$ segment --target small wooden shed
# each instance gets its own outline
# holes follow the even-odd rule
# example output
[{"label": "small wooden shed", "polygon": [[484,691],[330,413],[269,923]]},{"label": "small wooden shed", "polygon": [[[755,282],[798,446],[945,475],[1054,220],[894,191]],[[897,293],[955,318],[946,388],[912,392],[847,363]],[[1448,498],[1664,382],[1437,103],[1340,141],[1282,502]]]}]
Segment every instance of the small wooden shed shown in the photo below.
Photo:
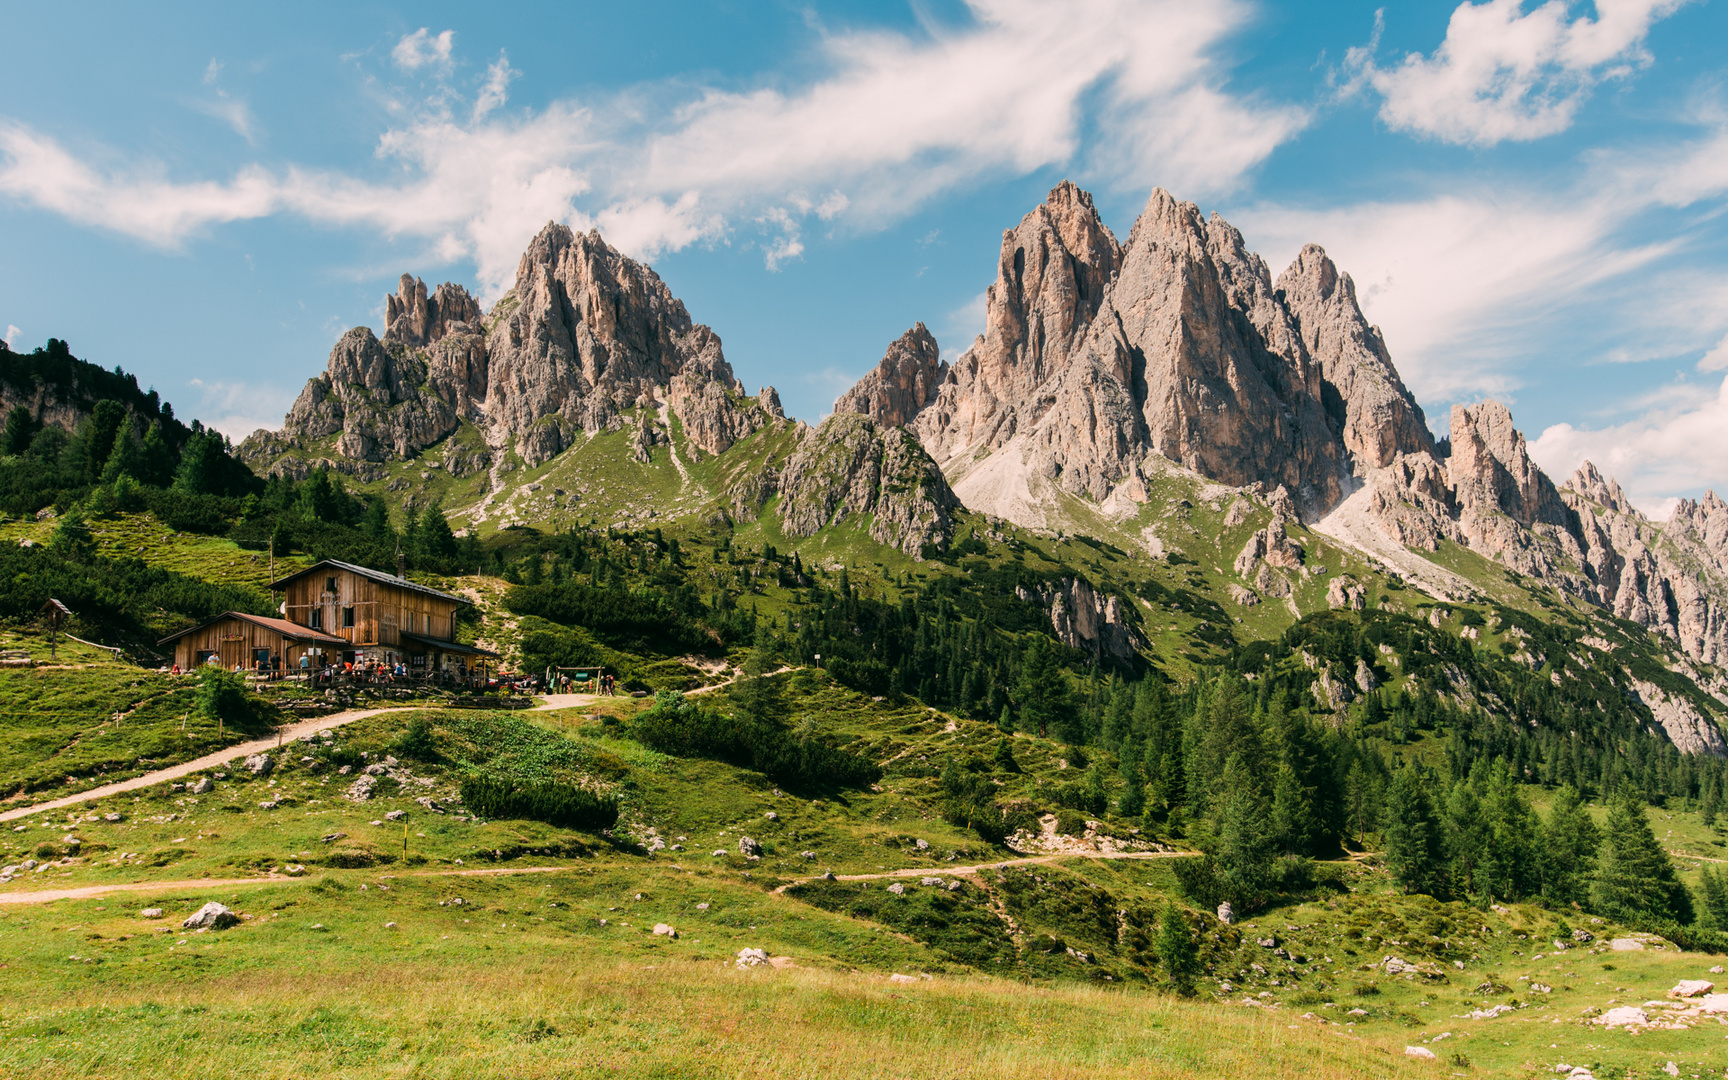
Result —
[{"label": "small wooden shed", "polygon": [[307,654],[338,660],[342,651],[353,647],[347,640],[282,619],[230,611],[160,640],[161,645],[174,644],[175,661],[184,671],[212,661],[231,671],[237,664],[249,672],[261,663],[266,671],[278,666],[283,674],[298,673],[300,657]]}]

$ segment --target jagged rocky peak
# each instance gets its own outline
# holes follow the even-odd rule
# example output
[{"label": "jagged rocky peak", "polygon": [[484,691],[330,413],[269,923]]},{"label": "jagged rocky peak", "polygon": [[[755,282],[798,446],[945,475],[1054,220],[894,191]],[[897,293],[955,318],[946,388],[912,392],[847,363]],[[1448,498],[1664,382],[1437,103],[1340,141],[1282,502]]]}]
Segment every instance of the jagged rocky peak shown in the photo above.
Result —
[{"label": "jagged rocky peak", "polygon": [[1523,434],[1515,428],[1511,414],[1503,404],[1489,400],[1475,406],[1454,405],[1451,412],[1451,454],[1447,461],[1449,478],[1460,508],[1478,513],[1503,513],[1525,527],[1539,523],[1562,526],[1567,523],[1566,508],[1551,480],[1530,459]]},{"label": "jagged rocky peak", "polygon": [[919,322],[889,346],[878,366],[834,402],[833,412],[863,413],[886,426],[904,426],[935,397],[938,387],[948,374],[948,365],[941,360],[938,344],[923,323]]},{"label": "jagged rocky peak", "polygon": [[1400,378],[1378,329],[1368,323],[1360,309],[1351,276],[1340,272],[1321,247],[1309,243],[1278,279],[1275,288],[1295,324],[1308,354],[1321,367],[1323,402],[1329,426],[1342,440],[1357,475],[1389,465],[1398,454],[1432,452],[1435,446],[1422,411]]},{"label": "jagged rocky peak", "polygon": [[423,281],[405,272],[400,278],[396,295],[386,295],[385,341],[398,341],[409,347],[424,347],[442,339],[461,323],[477,329],[483,318],[479,303],[460,285],[447,282],[440,284],[429,297]]},{"label": "jagged rocky peak", "polygon": [[1121,246],[1099,217],[1089,194],[1066,180],[1051,191],[1044,201],[1003,236],[995,282],[986,289],[986,330],[957,362],[936,401],[929,405],[917,428],[921,441],[945,467],[979,447],[998,448],[1035,423],[1042,411],[1036,405],[1038,388],[1063,367],[1093,321],[1120,260]]},{"label": "jagged rocky peak", "polygon": [[885,427],[860,413],[836,412],[815,428],[805,432],[777,478],[782,528],[787,536],[807,537],[852,515],[869,515],[871,538],[918,557],[926,544],[941,544],[953,535],[952,513],[960,505],[939,468],[909,431],[898,427]]},{"label": "jagged rocky peak", "polygon": [[1569,491],[1614,512],[1626,514],[1637,513],[1614,478],[1605,478],[1591,461],[1585,461],[1562,487],[1562,491]]},{"label": "jagged rocky peak", "polygon": [[279,434],[256,436],[241,447],[247,461],[264,471],[301,468],[281,456],[340,430],[337,463],[410,455],[449,435],[462,420],[477,424],[493,450],[509,445],[532,467],[570,446],[577,433],[620,429],[624,410],[668,408],[678,416],[695,448],[718,454],[744,435],[777,418],[777,394],[762,402],[748,398],[723,357],[720,339],[693,320],[654,271],[613,249],[596,231],[581,234],[551,222],[527,245],[514,284],[486,317],[463,287],[446,283],[428,296],[423,281],[405,274],[386,304],[387,330],[382,343],[362,328],[348,334],[332,354],[327,374],[311,381]]}]

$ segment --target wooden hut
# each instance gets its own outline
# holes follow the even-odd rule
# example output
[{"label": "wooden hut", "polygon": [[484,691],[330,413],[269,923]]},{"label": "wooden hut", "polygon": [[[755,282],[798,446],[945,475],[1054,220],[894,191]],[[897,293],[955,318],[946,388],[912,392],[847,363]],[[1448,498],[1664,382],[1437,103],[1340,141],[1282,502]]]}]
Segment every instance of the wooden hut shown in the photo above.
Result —
[{"label": "wooden hut", "polygon": [[326,560],[273,582],[270,587],[285,594],[281,611],[288,620],[303,627],[344,640],[339,662],[405,664],[415,673],[421,674],[496,656],[493,652],[455,642],[456,611],[472,601],[407,580],[401,569],[394,575],[335,560]]},{"label": "wooden hut", "polygon": [[230,611],[160,640],[162,645],[173,644],[176,663],[185,671],[213,661],[232,671],[236,664],[249,672],[261,664],[266,671],[279,668],[283,674],[298,672],[301,655],[311,654],[314,664],[336,659],[350,644],[344,639],[283,619]]}]

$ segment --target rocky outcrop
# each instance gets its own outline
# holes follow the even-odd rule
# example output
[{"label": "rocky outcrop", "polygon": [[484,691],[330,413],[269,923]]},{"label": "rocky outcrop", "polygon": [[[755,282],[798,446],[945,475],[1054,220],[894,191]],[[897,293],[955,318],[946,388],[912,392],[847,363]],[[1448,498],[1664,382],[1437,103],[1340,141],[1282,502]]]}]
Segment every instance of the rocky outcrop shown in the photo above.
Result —
[{"label": "rocky outcrop", "polygon": [[431,345],[460,326],[479,329],[483,317],[479,304],[462,286],[447,282],[439,285],[429,298],[424,281],[404,273],[399,280],[398,291],[394,296],[387,296],[384,340],[399,342],[411,348]]},{"label": "rocky outcrop", "polygon": [[1043,387],[1064,369],[1090,328],[1121,259],[1121,247],[1099,217],[1089,194],[1064,181],[1014,229],[1004,233],[995,282],[986,291],[986,330],[953,366],[936,397],[917,418],[915,428],[922,443],[948,471],[979,449],[994,450],[1034,425],[1049,406]]},{"label": "rocky outcrop", "polygon": [[1714,721],[1702,713],[1685,697],[1669,694],[1653,684],[1634,679],[1631,684],[1639,698],[1650,710],[1654,719],[1660,724],[1675,747],[1684,753],[1708,753],[1718,756],[1728,755],[1728,744]]},{"label": "rocky outcrop", "polygon": [[1357,475],[1391,465],[1400,454],[1431,454],[1435,445],[1422,411],[1398,375],[1380,332],[1362,316],[1350,275],[1340,273],[1321,247],[1311,244],[1304,247],[1290,267],[1277,279],[1276,291],[1296,327],[1308,354],[1321,369],[1323,405],[1329,428],[1339,437]]},{"label": "rocky outcrop", "polygon": [[852,388],[834,402],[833,412],[861,412],[885,426],[901,426],[906,424],[934,399],[939,385],[947,377],[948,367],[940,358],[938,344],[923,323],[919,322],[889,346],[881,362]]},{"label": "rocky outcrop", "polygon": [[277,434],[258,432],[241,447],[242,457],[260,471],[293,471],[304,463],[283,460],[283,455],[339,432],[334,457],[351,461],[407,456],[451,434],[463,420],[478,426],[492,451],[510,448],[532,467],[564,450],[577,434],[619,429],[625,410],[669,405],[694,447],[717,454],[757,428],[785,416],[771,387],[756,400],[748,398],[723,356],[720,339],[707,327],[696,323],[653,270],[615,251],[595,232],[580,234],[551,223],[536,236],[520,260],[515,283],[485,317],[464,288],[446,282],[428,296],[423,281],[403,274],[396,294],[386,298],[386,331],[381,343],[362,327],[348,333],[332,354],[326,374],[310,382]]},{"label": "rocky outcrop", "polygon": [[1084,579],[1069,577],[1047,583],[1037,591],[1020,587],[1015,591],[1021,600],[1037,603],[1049,609],[1052,630],[1057,638],[1069,646],[1120,659],[1131,658],[1144,644],[1134,624],[1131,605],[1112,594],[1100,594]]},{"label": "rocky outcrop", "polygon": [[[317,440],[336,434],[335,453],[355,461],[377,461],[407,457],[453,433],[459,418],[448,402],[428,390],[426,360],[396,345],[388,347],[377,339],[369,328],[358,327],[345,334],[331,352],[326,373],[308,382],[286,418],[284,430],[300,440]],[[270,442],[249,440],[243,451],[271,448]]]},{"label": "rocky outcrop", "polygon": [[926,545],[945,543],[953,534],[952,512],[960,506],[942,474],[912,434],[902,428],[885,428],[861,414],[836,412],[816,428],[807,431],[781,471],[777,483],[782,530],[789,536],[810,536],[853,515],[870,515],[870,537],[917,557]]},{"label": "rocky outcrop", "polygon": [[[1398,453],[1432,448],[1419,411],[1398,378],[1379,335],[1362,316],[1351,285],[1318,249],[1307,249],[1275,289],[1267,267],[1231,225],[1156,190],[1122,246],[1099,219],[1089,196],[1065,182],[1003,239],[996,281],[986,293],[986,330],[953,366],[931,400],[910,423],[970,507],[1040,527],[1051,501],[1026,494],[1040,484],[1102,502],[1116,495],[1144,499],[1147,458],[1155,455],[1227,484],[1284,486],[1306,519],[1325,513],[1348,492],[1351,473],[1387,466]],[[861,407],[880,398],[880,369],[841,401]]]}]

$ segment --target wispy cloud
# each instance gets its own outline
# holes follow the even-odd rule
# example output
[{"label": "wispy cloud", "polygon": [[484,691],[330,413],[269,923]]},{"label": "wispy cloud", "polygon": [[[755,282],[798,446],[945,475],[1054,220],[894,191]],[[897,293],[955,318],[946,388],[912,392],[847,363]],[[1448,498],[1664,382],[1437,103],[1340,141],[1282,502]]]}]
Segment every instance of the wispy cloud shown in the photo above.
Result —
[{"label": "wispy cloud", "polygon": [[[970,22],[917,35],[879,31],[826,32],[818,42],[828,74],[796,88],[729,91],[667,83],[609,100],[555,102],[539,110],[507,113],[501,109],[514,71],[500,54],[458,120],[454,106],[455,34],[422,28],[399,39],[390,56],[398,70],[433,74],[433,95],[378,138],[377,156],[406,166],[407,180],[376,181],[345,172],[247,165],[223,180],[174,180],[152,161],[99,170],[31,127],[0,120],[0,195],[167,247],[231,220],[282,214],[430,239],[435,249],[476,259],[483,290],[494,294],[510,281],[521,245],[548,219],[601,228],[623,248],[641,256],[723,236],[734,221],[772,220],[779,234],[763,251],[774,266],[797,255],[804,221],[836,219],[867,229],[899,220],[924,201],[956,186],[1061,165],[1089,173],[1094,181],[1140,189],[1155,181],[1194,194],[1227,191],[1309,121],[1305,110],[1232,94],[1218,51],[1252,14],[1243,1],[1103,0],[1062,5],[1034,0],[970,0]],[[1089,145],[1082,135],[1094,124],[1113,133],[1108,151]]]},{"label": "wispy cloud", "polygon": [[186,384],[198,394],[196,413],[206,425],[238,442],[259,429],[276,429],[295,396],[294,392],[280,387],[265,385],[250,381],[205,380],[194,378]]},{"label": "wispy cloud", "polygon": [[1585,459],[1619,480],[1642,510],[1654,517],[1666,517],[1678,495],[1722,482],[1721,464],[1728,459],[1728,382],[1727,378],[1713,394],[1708,387],[1689,385],[1673,388],[1680,403],[1666,402],[1623,424],[1589,430],[1564,423],[1551,426],[1530,444],[1531,456],[1555,477],[1569,476]]},{"label": "wispy cloud", "polygon": [[1687,0],[1595,0],[1596,17],[1571,16],[1566,0],[1552,0],[1526,12],[1523,0],[1490,0],[1484,3],[1463,2],[1453,11],[1444,40],[1431,56],[1413,52],[1384,69],[1375,60],[1383,17],[1377,13],[1375,35],[1369,45],[1348,50],[1344,67],[1349,91],[1372,88],[1382,99],[1379,117],[1391,127],[1453,143],[1479,146],[1536,139],[1566,130],[1593,88],[1602,81],[1623,78],[1650,62],[1643,45],[1652,25],[1682,6]]},{"label": "wispy cloud", "polygon": [[[1728,125],[1720,117],[1704,116],[1695,138],[1666,144],[1643,143],[1598,151],[1576,167],[1569,181],[1480,180],[1464,187],[1449,179],[1446,192],[1403,201],[1372,202],[1317,209],[1263,203],[1231,214],[1252,243],[1280,267],[1306,242],[1321,242],[1341,268],[1353,275],[1366,315],[1381,326],[1398,367],[1419,397],[1431,401],[1514,391],[1527,373],[1524,365],[1562,348],[1585,347],[1582,342],[1556,340],[1590,319],[1644,331],[1636,351],[1600,342],[1571,362],[1650,359],[1704,348],[1728,327],[1728,288],[1688,267],[1686,225],[1641,229],[1651,215],[1670,210],[1720,206],[1728,193]],[[1625,287],[1638,270],[1637,288]]]},{"label": "wispy cloud", "polygon": [[447,29],[436,35],[431,35],[428,28],[422,27],[410,34],[404,35],[393,48],[391,55],[395,64],[403,70],[413,72],[425,67],[446,68],[451,64],[454,45],[455,31]]},{"label": "wispy cloud", "polygon": [[17,326],[12,324],[8,324],[4,336],[4,340],[8,348],[15,348],[22,335],[21,329]]}]

